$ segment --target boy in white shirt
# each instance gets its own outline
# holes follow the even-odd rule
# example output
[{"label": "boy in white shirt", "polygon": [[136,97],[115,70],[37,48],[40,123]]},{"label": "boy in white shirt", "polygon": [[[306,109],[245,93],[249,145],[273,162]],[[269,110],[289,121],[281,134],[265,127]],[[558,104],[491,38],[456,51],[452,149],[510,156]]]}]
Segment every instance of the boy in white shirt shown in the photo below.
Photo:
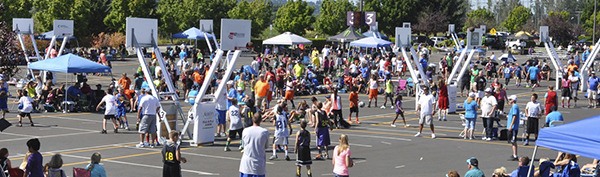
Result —
[{"label": "boy in white shirt", "polygon": [[288,138],[291,134],[292,130],[291,124],[289,123],[288,114],[285,110],[287,108],[287,104],[285,103],[281,103],[276,109],[277,112],[275,116],[276,120],[272,123],[275,127],[273,149],[273,155],[268,159],[272,160],[277,158],[276,151],[278,145],[284,146],[285,156],[285,158],[288,162],[290,159],[288,155]]},{"label": "boy in white shirt", "polygon": [[118,133],[118,126],[116,121],[116,117],[115,117],[117,105],[116,98],[113,94],[110,88],[106,90],[106,95],[102,98],[101,102],[97,105],[96,110],[98,112],[100,107],[103,103],[106,104],[105,107],[104,117],[103,121],[101,134],[107,134],[106,127],[107,120],[112,120],[114,128],[114,133]]},{"label": "boy in white shirt", "polygon": [[[224,151],[230,151],[230,150],[229,146],[232,139],[236,139],[237,135],[241,138],[243,130],[244,125],[241,117],[240,110],[237,103],[237,99],[232,99],[231,102],[232,105],[228,108],[227,115],[226,115],[229,122],[229,128],[227,142]],[[239,147],[240,151],[242,149],[241,142]]]},{"label": "boy in white shirt", "polygon": [[535,134],[535,136],[534,140],[537,140],[539,129],[539,119],[543,112],[543,110],[541,104],[537,101],[538,95],[534,93],[531,97],[531,101],[527,103],[525,110],[526,110],[527,121],[526,125],[527,125],[525,142],[524,143],[525,146],[529,145],[529,138],[530,134]]}]

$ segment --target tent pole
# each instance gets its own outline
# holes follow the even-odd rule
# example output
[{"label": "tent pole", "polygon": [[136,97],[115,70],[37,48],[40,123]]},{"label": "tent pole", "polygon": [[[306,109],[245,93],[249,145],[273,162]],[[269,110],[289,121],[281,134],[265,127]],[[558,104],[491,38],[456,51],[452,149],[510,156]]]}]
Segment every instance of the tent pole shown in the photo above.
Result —
[{"label": "tent pole", "polygon": [[66,82],[65,86],[64,95],[65,96],[64,100],[63,113],[67,113],[67,106],[68,108],[67,100],[68,92],[67,94],[68,86],[68,73],[69,72],[65,73],[66,78],[65,82]]},{"label": "tent pole", "polygon": [[533,168],[533,162],[534,164],[536,154],[538,149],[538,145],[537,144],[534,148],[534,149],[531,159],[529,166],[528,175],[527,175],[528,177],[533,175],[532,173],[531,175],[531,171]]}]

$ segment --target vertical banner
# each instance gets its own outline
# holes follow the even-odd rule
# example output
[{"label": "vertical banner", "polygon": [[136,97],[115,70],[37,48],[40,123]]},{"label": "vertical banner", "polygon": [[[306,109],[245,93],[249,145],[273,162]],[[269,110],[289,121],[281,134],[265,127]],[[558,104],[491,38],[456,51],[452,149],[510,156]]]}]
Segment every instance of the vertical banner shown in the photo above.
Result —
[{"label": "vertical banner", "polygon": [[455,113],[457,109],[457,100],[456,102],[457,96],[457,86],[455,85],[447,85],[448,93],[448,103],[449,101],[448,113]]}]

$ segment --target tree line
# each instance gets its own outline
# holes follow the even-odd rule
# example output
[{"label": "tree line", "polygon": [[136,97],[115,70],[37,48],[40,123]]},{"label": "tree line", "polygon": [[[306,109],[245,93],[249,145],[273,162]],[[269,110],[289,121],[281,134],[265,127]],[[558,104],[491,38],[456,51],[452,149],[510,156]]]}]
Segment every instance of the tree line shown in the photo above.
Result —
[{"label": "tree line", "polygon": [[[159,18],[159,31],[161,36],[166,37],[191,27],[197,27],[200,19],[213,19],[215,33],[220,33],[220,18],[252,19],[252,36],[259,39],[263,32],[269,30],[271,25],[276,32],[288,31],[301,35],[310,31],[327,36],[334,35],[346,29],[346,12],[359,10],[360,6],[353,0],[320,0],[315,3],[297,0],[135,0],[4,0],[4,9],[0,16],[0,20],[10,22],[12,18],[33,18],[35,22],[35,31],[39,33],[51,30],[53,19],[70,19],[75,21],[75,35],[82,40],[101,33],[124,33],[126,17]],[[459,30],[486,24],[487,29],[494,28],[514,32],[522,30],[534,30],[540,25],[563,25],[559,27],[551,27],[550,32],[568,34],[566,39],[592,33],[593,19],[593,0],[573,0],[577,3],[569,3],[565,0],[560,1],[565,3],[549,6],[551,0],[534,0],[543,5],[526,8],[516,0],[500,0],[495,4],[488,4],[487,8],[472,9],[469,0],[363,0],[363,11],[377,11],[377,19],[380,31],[388,35],[393,35],[396,27],[405,22],[413,23],[413,32],[429,35],[447,31],[448,24],[455,24]],[[573,15],[577,11],[579,25],[573,25]]]}]

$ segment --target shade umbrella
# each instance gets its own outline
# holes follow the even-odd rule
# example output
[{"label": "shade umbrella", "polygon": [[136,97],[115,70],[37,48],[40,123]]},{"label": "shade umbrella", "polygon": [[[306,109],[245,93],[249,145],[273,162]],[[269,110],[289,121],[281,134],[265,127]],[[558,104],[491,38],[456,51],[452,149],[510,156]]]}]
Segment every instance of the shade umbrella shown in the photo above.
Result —
[{"label": "shade umbrella", "polygon": [[[172,38],[189,39],[195,39],[195,40],[204,38],[205,33],[198,29],[199,28],[192,27],[182,32],[178,33],[172,35]],[[208,38],[212,38],[213,36],[213,35],[206,33],[206,34]]]},{"label": "shade umbrella", "polygon": [[298,35],[294,34],[290,32],[285,32],[279,35],[268,39],[264,41],[263,40],[263,45],[297,45],[302,44],[306,45],[308,44],[312,44],[312,41]]},{"label": "shade umbrella", "polygon": [[351,42],[350,41],[350,46],[363,47],[375,48],[391,46],[392,42],[381,39],[374,37],[368,37],[366,38],[365,38]]},{"label": "shade umbrella", "polygon": [[[31,63],[27,66],[31,69],[38,70],[66,73],[104,73],[111,72],[111,68],[109,67],[89,60],[73,54],[65,54],[67,55],[62,55],[58,57],[51,59],[42,60]],[[67,101],[67,94],[65,94],[65,101]],[[66,108],[65,110],[62,112],[66,112]],[[68,77],[68,74],[65,76]]]},{"label": "shade umbrella", "polygon": [[516,60],[516,59],[509,51],[509,53],[501,55],[500,58],[501,61],[510,62],[515,62]]}]

